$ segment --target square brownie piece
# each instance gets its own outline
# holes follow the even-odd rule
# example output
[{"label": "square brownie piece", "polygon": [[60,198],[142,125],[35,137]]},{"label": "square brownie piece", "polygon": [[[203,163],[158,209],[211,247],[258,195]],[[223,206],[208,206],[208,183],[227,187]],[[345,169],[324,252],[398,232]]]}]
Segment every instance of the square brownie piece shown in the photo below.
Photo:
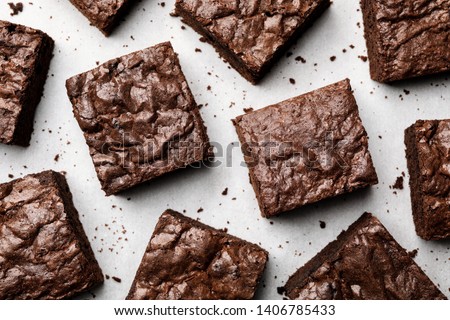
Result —
[{"label": "square brownie piece", "polygon": [[41,98],[54,46],[54,42],[48,35],[41,31],[4,21],[0,21],[0,143],[28,146],[31,138],[35,110]]},{"label": "square brownie piece", "polygon": [[417,234],[425,240],[436,240],[450,238],[450,120],[419,120],[405,131],[406,158],[410,177],[409,181],[411,196],[413,217]]},{"label": "square brownie piece", "polygon": [[359,115],[358,108],[348,79],[314,91],[238,117],[234,121],[246,162],[249,168],[250,177],[263,217],[271,217],[290,210],[331,197],[379,183],[368,148],[368,138]]},{"label": "square brownie piece", "polygon": [[444,295],[413,260],[406,250],[399,245],[378,219],[369,213],[365,213],[362,217],[349,227],[347,231],[341,233],[336,240],[327,245],[324,249],[289,278],[284,288],[286,294],[290,299],[307,300],[414,300],[422,299],[429,300],[447,299]]},{"label": "square brownie piece", "polygon": [[450,1],[446,0],[433,1],[423,0],[404,0],[400,1],[384,0],[362,0],[361,4],[365,29],[365,35],[370,63],[370,73],[372,79],[381,82],[389,82],[426,75],[450,71],[450,48],[449,44],[450,32]]},{"label": "square brownie piece", "polygon": [[254,295],[265,268],[268,257],[268,253],[258,246],[230,235],[223,231],[212,228],[172,210],[167,210],[162,215],[159,220],[149,243],[130,290],[127,299],[134,300],[173,300],[177,299],[186,300],[252,299]]},{"label": "square brownie piece", "polygon": [[246,79],[254,84],[258,82],[275,62],[306,28],[314,22],[330,5],[330,0],[310,0],[294,1],[290,0],[272,1],[265,0],[259,1],[252,0],[246,1],[214,0],[177,0],[175,6],[175,14],[181,16],[184,22],[190,26],[212,44],[221,56]]},{"label": "square brownie piece", "polygon": [[78,213],[73,204],[71,192],[63,175],[52,171],[45,171],[6,183],[0,185],[0,299],[64,299],[85,291],[103,282],[103,275],[94,255],[79,219]]},{"label": "square brownie piece", "polygon": [[108,36],[120,21],[130,6],[136,0],[69,0],[73,5],[89,20],[91,24],[98,28],[105,36]]},{"label": "square brownie piece", "polygon": [[167,42],[111,60],[90,71],[75,76],[67,80],[66,84],[68,95],[73,105],[74,113],[86,139],[103,190],[109,195],[116,193],[169,172],[210,158],[212,154],[207,134],[196,103],[183,74],[177,57],[170,43]]}]

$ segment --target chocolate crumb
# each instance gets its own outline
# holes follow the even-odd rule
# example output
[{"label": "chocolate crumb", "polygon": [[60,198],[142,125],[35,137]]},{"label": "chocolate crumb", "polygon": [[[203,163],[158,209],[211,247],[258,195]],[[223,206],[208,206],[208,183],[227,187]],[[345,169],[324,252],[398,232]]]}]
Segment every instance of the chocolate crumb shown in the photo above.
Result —
[{"label": "chocolate crumb", "polygon": [[290,77],[289,82],[294,85],[296,83],[295,79],[291,78]]},{"label": "chocolate crumb", "polygon": [[10,14],[12,16],[18,15],[21,12],[23,12],[23,3],[19,2],[17,3],[13,3],[11,2],[7,4],[9,5],[9,6],[12,11]]},{"label": "chocolate crumb", "polygon": [[277,293],[281,295],[285,295],[284,294],[286,291],[285,287],[277,287]]},{"label": "chocolate crumb", "polygon": [[228,193],[228,188],[225,188],[222,193],[222,195],[226,196]]},{"label": "chocolate crumb", "polygon": [[201,42],[205,42],[203,43],[207,42],[206,38],[204,37],[200,37],[199,40]]},{"label": "chocolate crumb", "polygon": [[197,213],[203,212],[204,210],[201,206],[197,211]]},{"label": "chocolate crumb", "polygon": [[120,283],[121,283],[122,279],[121,281],[121,278],[114,276],[112,276],[112,279],[117,282]]},{"label": "chocolate crumb", "polygon": [[14,175],[12,174],[8,174],[8,177],[12,179],[13,177],[14,179]]},{"label": "chocolate crumb", "polygon": [[336,56],[331,56],[330,59],[333,63],[336,59]]},{"label": "chocolate crumb", "polygon": [[202,52],[202,50],[198,48],[195,48],[195,52]]},{"label": "chocolate crumb", "polygon": [[405,89],[402,91],[406,94],[404,95],[409,95],[410,93],[410,91]]},{"label": "chocolate crumb", "polygon": [[360,58],[363,62],[367,62],[368,58],[369,57],[361,55],[357,57]]},{"label": "chocolate crumb", "polygon": [[165,7],[165,2],[162,2],[160,3],[161,7]]},{"label": "chocolate crumb", "polygon": [[296,61],[300,61],[302,63],[306,63],[306,61],[303,57],[299,56],[298,55],[295,59]]},{"label": "chocolate crumb", "polygon": [[106,274],[105,273],[105,277],[108,281],[110,278],[110,276]]},{"label": "chocolate crumb", "polygon": [[246,113],[249,113],[253,111],[254,109],[250,107],[251,108],[245,108],[242,110]]},{"label": "chocolate crumb", "polygon": [[58,154],[56,154],[54,158],[54,161],[57,162],[59,161],[60,155]]},{"label": "chocolate crumb", "polygon": [[414,250],[408,252],[408,255],[412,258],[413,258],[417,257],[418,251],[418,249],[414,249]]},{"label": "chocolate crumb", "polygon": [[326,222],[320,220],[319,223],[320,223],[320,227],[321,229],[325,229],[326,227]]},{"label": "chocolate crumb", "polygon": [[394,189],[403,190],[404,186],[403,184],[404,180],[403,176],[399,176],[399,178],[398,176],[395,182],[393,186],[392,184],[392,188]]}]

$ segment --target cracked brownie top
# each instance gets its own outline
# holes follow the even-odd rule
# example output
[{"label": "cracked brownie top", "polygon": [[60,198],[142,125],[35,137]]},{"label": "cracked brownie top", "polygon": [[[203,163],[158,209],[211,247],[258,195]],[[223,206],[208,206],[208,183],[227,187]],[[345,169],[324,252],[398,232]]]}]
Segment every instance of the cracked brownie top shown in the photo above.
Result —
[{"label": "cracked brownie top", "polygon": [[378,180],[368,148],[368,138],[359,115],[358,108],[348,79],[320,89],[241,116],[235,119],[235,124],[249,170],[251,179],[263,216],[270,217],[292,209],[330,197],[371,185],[376,184]]},{"label": "cracked brownie top", "polygon": [[85,136],[102,188],[108,195],[113,194],[171,171],[205,159],[210,156],[210,148],[205,128],[198,109],[175,54],[170,43],[166,42],[107,62],[92,70],[68,79],[66,85],[68,94],[73,106],[75,116]]},{"label": "cracked brownie top", "polygon": [[252,299],[268,258],[268,253],[258,246],[245,241],[191,219],[171,210],[167,210],[160,218],[141,262],[127,299],[181,299],[185,300],[200,299]]},{"label": "cracked brownie top", "polygon": [[46,171],[41,173],[31,175],[0,185],[0,299],[61,299],[70,297],[77,293],[87,290],[103,281],[103,276],[79,220],[77,212],[73,205],[71,195],[64,177],[60,174],[52,171]]},{"label": "cracked brownie top", "polygon": [[377,81],[386,82],[442,72],[450,70],[450,0],[364,0],[361,2],[364,21],[366,38],[372,78]]}]

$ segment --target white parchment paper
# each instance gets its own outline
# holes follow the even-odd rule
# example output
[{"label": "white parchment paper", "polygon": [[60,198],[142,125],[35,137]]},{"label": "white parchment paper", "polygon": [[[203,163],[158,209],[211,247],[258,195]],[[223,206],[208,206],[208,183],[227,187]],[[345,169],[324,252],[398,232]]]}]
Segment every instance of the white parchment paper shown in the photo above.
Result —
[{"label": "white parchment paper", "polygon": [[[359,217],[365,211],[370,211],[378,217],[403,247],[409,250],[418,249],[417,262],[446,295],[450,298],[450,241],[426,242],[416,236],[412,219],[407,175],[404,190],[393,191],[390,187],[402,172],[407,173],[402,131],[416,120],[449,118],[450,92],[448,74],[384,85],[371,81],[369,75],[369,64],[358,57],[367,55],[363,36],[362,17],[357,1],[337,0],[291,49],[292,56],[282,58],[258,86],[253,86],[222,61],[211,46],[198,40],[200,36],[187,26],[184,31],[180,19],[169,16],[175,0],[165,1],[165,6],[155,0],[141,0],[110,37],[106,38],[95,28],[66,0],[37,0],[24,3],[24,11],[12,18],[7,1],[0,2],[0,18],[40,29],[50,34],[57,42],[43,98],[37,110],[32,140],[29,148],[0,145],[0,182],[9,181],[11,173],[15,178],[47,169],[65,171],[82,222],[104,273],[121,279],[120,283],[110,279],[92,293],[99,299],[122,299],[126,296],[158,217],[166,208],[172,208],[217,228],[228,228],[229,233],[259,244],[270,252],[270,261],[257,295],[258,299],[280,299],[276,288],[283,285],[288,277]],[[228,156],[218,154],[225,164],[215,168],[191,169],[181,171],[116,196],[106,197],[100,187],[82,133],[75,120],[65,89],[65,79],[93,68],[97,63],[168,40],[171,41],[180,58],[182,67],[198,104],[204,104],[201,112],[207,126],[210,139],[226,148],[238,139],[230,120],[243,113],[243,107],[257,109],[346,78],[351,79],[363,122],[370,138],[370,148],[380,181],[379,185],[364,191],[319,203],[269,221],[261,218],[253,190],[248,180],[248,169],[239,164],[244,160],[236,142]],[[326,222],[326,229],[320,229],[319,220]],[[295,60],[299,56],[305,59],[306,63]],[[221,194],[228,187],[228,195]]]}]

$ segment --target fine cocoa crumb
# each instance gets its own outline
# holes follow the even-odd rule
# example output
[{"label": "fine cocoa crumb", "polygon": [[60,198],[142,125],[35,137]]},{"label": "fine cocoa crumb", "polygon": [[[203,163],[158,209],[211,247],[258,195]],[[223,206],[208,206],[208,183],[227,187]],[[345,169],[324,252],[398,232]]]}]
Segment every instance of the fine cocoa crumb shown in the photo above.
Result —
[{"label": "fine cocoa crumb", "polygon": [[251,108],[245,108],[242,110],[246,113],[249,113],[253,111],[254,109],[250,107]]},{"label": "fine cocoa crumb", "polygon": [[112,276],[112,279],[117,282],[120,283],[121,283],[122,279],[121,281],[121,278],[114,276]]},{"label": "fine cocoa crumb", "polygon": [[198,48],[195,48],[195,52],[202,52],[202,50]]},{"label": "fine cocoa crumb", "polygon": [[290,77],[289,82],[294,85],[296,83],[295,79],[291,78]]},{"label": "fine cocoa crumb", "polygon": [[405,89],[403,90],[405,94],[405,95],[409,95],[410,93],[410,91]]},{"label": "fine cocoa crumb", "polygon": [[415,258],[416,257],[418,253],[418,249],[415,249],[409,252],[408,251],[408,255],[412,258]]},{"label": "fine cocoa crumb", "polygon": [[336,56],[331,56],[330,59],[333,63],[336,59]]},{"label": "fine cocoa crumb", "polygon": [[8,177],[12,179],[13,177],[14,179],[14,175],[12,174],[8,174]]},{"label": "fine cocoa crumb", "polygon": [[222,195],[226,196],[228,193],[228,188],[225,188],[222,193]]},{"label": "fine cocoa crumb", "polygon": [[357,57],[360,58],[363,62],[367,62],[368,58],[369,57],[361,55]]},{"label": "fine cocoa crumb", "polygon": [[322,229],[325,229],[326,227],[326,222],[322,221],[319,221],[320,225],[321,230]]},{"label": "fine cocoa crumb", "polygon": [[58,154],[56,154],[54,158],[54,161],[57,162],[59,161],[60,155]]},{"label": "fine cocoa crumb", "polygon": [[398,176],[395,182],[393,186],[392,184],[392,188],[394,189],[403,190],[404,186],[403,184],[404,180],[403,176],[399,176],[399,178]]},{"label": "fine cocoa crumb", "polygon": [[204,210],[201,206],[197,211],[197,213],[203,212]]},{"label": "fine cocoa crumb", "polygon": [[23,12],[23,3],[19,2],[17,3],[13,3],[11,2],[7,4],[9,5],[9,6],[12,11],[10,14],[12,16],[18,15],[21,12]]}]

